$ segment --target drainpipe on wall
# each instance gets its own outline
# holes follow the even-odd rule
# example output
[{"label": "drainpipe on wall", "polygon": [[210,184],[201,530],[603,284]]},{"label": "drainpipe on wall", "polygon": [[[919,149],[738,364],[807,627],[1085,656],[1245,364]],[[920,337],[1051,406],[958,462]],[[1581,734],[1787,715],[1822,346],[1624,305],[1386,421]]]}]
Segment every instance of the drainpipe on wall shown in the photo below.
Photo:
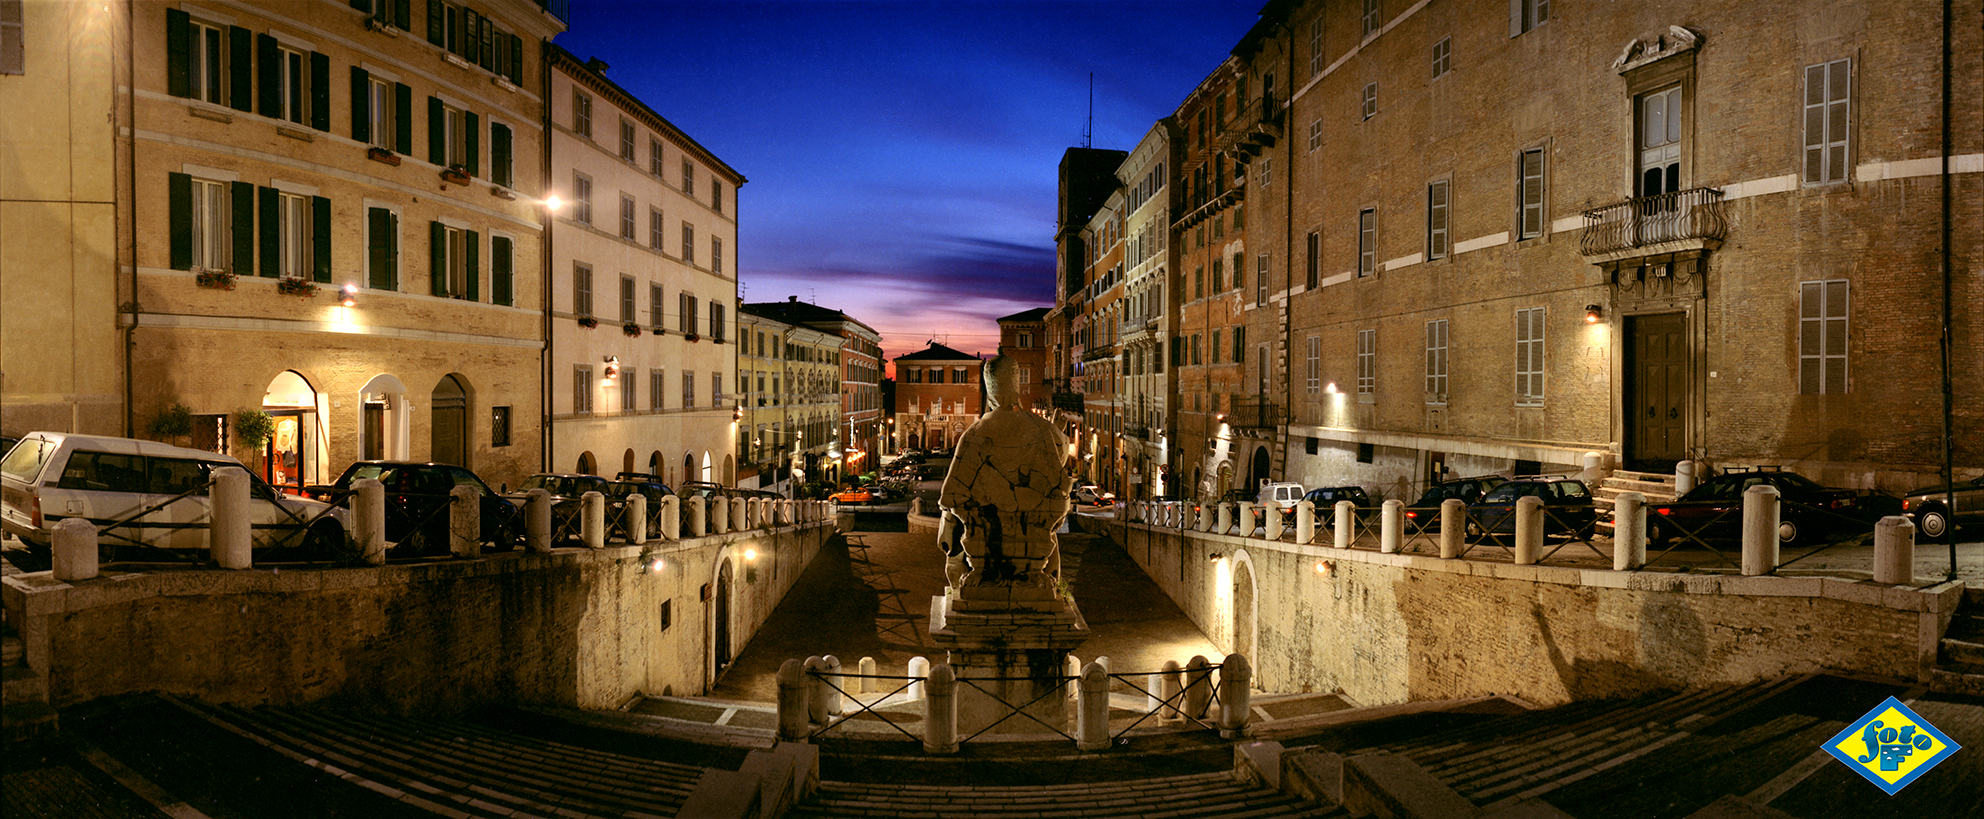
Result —
[{"label": "drainpipe on wall", "polygon": [[[1953,387],[1952,378],[1953,334],[1952,185],[1950,158],[1953,148],[1952,125],[1952,56],[1953,0],[1943,0],[1942,52],[1941,149],[1940,154],[1942,315],[1940,344],[1941,352],[1942,430],[1942,478],[1945,484],[1945,509],[1954,510],[1953,433]],[[1956,571],[1956,536],[1951,532],[1946,534],[1952,578]]]},{"label": "drainpipe on wall", "polygon": [[540,42],[542,94],[541,129],[543,142],[540,151],[541,166],[539,216],[542,221],[540,245],[540,270],[543,344],[540,357],[540,463],[537,471],[552,471],[553,443],[552,418],[553,414],[552,265],[553,258],[552,247],[556,216],[541,203],[547,198],[552,181],[552,146],[555,140],[553,121],[551,43]]},{"label": "drainpipe on wall", "polygon": [[[135,213],[136,202],[135,161],[135,21],[135,0],[127,0],[125,7],[126,40],[121,47],[113,49],[113,53],[122,55],[126,66],[126,92],[123,96],[127,114],[124,158],[127,189],[126,199],[120,215],[130,237],[126,244],[126,258],[130,266],[130,300],[128,304],[129,324],[124,328],[123,361],[123,437],[135,437],[133,358],[136,331],[141,307],[138,301],[138,279],[136,259],[136,236]],[[116,105],[114,98],[111,105],[113,113]],[[110,93],[115,97],[117,90],[113,88]],[[119,161],[113,156],[113,167]]]}]

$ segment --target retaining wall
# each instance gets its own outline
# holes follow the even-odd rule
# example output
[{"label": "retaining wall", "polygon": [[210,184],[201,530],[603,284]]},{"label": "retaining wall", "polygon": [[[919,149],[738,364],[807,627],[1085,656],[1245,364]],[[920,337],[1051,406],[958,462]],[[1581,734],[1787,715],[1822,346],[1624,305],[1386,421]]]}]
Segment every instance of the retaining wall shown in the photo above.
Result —
[{"label": "retaining wall", "polygon": [[1820,577],[1728,576],[1650,571],[1585,570],[1349,550],[1084,518],[1081,525],[1115,540],[1222,650],[1252,657],[1259,688],[1268,691],[1342,691],[1364,704],[1505,694],[1544,704],[1704,686],[1742,684],[1787,674],[1827,670],[1926,680],[1940,638],[1963,594],[1958,582],[1919,588]]}]

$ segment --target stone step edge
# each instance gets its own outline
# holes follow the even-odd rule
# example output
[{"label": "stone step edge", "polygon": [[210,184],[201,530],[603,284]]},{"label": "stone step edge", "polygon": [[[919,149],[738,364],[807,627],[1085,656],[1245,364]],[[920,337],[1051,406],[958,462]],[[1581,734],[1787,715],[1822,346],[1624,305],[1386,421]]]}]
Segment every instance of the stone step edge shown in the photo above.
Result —
[{"label": "stone step edge", "polygon": [[1392,704],[1361,706],[1327,713],[1253,723],[1248,734],[1256,740],[1275,740],[1298,737],[1328,728],[1387,718],[1455,709],[1493,701],[1503,701],[1527,710],[1537,710],[1537,706],[1510,695],[1489,695],[1477,697],[1443,700],[1424,700]]}]

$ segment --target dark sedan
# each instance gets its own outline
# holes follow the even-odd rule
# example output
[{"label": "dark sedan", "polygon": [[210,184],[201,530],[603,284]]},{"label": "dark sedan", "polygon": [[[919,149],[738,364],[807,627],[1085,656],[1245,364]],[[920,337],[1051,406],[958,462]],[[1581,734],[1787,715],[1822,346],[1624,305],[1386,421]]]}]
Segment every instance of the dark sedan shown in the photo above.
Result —
[{"label": "dark sedan", "polygon": [[1516,530],[1516,506],[1521,497],[1532,496],[1541,498],[1544,508],[1544,535],[1566,534],[1581,540],[1590,538],[1595,525],[1595,512],[1589,489],[1582,481],[1568,478],[1523,478],[1498,484],[1478,502],[1469,506],[1470,533],[1484,532],[1499,535],[1513,535]]},{"label": "dark sedan", "polygon": [[[600,476],[580,473],[538,473],[527,477],[518,491],[511,494],[511,498],[521,500],[527,499],[529,490],[543,488],[551,495],[554,542],[582,537],[581,515],[583,494],[595,490],[608,498],[610,507],[615,496],[607,480]],[[610,520],[615,513],[609,507],[608,516]]]},{"label": "dark sedan", "polygon": [[1350,501],[1356,509],[1355,518],[1359,520],[1369,519],[1372,504],[1368,495],[1361,486],[1343,486],[1341,487],[1320,487],[1307,491],[1302,499],[1313,503],[1317,525],[1326,527],[1334,525],[1336,503],[1340,501]]},{"label": "dark sedan", "polygon": [[1420,498],[1404,507],[1405,530],[1409,533],[1440,531],[1439,517],[1442,504],[1446,499],[1459,499],[1465,506],[1480,502],[1487,493],[1507,480],[1495,475],[1483,476],[1443,481],[1430,486]]},{"label": "dark sedan", "polygon": [[1797,473],[1773,470],[1730,472],[1707,479],[1673,503],[1648,505],[1648,541],[1663,546],[1672,539],[1689,538],[1705,542],[1741,540],[1743,495],[1750,487],[1764,485],[1776,487],[1781,499],[1778,539],[1781,545],[1792,545],[1826,535],[1849,535],[1867,532],[1882,515],[1899,514],[1901,502],[1893,496],[1850,489],[1825,487]]},{"label": "dark sedan", "polygon": [[1915,524],[1920,538],[1926,541],[1940,540],[1950,536],[1956,528],[1984,525],[1984,475],[1969,481],[1943,486],[1927,487],[1911,491],[1902,499],[1903,509]]},{"label": "dark sedan", "polygon": [[445,464],[378,460],[353,462],[332,485],[306,487],[309,496],[349,508],[353,485],[359,479],[378,479],[385,487],[385,537],[394,556],[447,554],[450,550],[449,531],[451,492],[457,486],[470,486],[480,498],[481,538],[487,548],[501,550],[513,547],[524,536],[523,510],[490,489],[479,477],[464,467]]}]

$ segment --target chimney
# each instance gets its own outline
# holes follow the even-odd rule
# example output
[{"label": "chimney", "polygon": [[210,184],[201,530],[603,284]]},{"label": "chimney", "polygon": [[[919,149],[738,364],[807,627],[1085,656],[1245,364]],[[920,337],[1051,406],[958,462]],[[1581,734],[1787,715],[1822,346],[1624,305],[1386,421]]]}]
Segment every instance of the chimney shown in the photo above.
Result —
[{"label": "chimney", "polygon": [[797,299],[796,295],[789,295],[788,299],[790,303],[796,303]]},{"label": "chimney", "polygon": [[598,58],[594,57],[587,60],[586,66],[589,70],[602,75],[608,71],[609,64]]}]

